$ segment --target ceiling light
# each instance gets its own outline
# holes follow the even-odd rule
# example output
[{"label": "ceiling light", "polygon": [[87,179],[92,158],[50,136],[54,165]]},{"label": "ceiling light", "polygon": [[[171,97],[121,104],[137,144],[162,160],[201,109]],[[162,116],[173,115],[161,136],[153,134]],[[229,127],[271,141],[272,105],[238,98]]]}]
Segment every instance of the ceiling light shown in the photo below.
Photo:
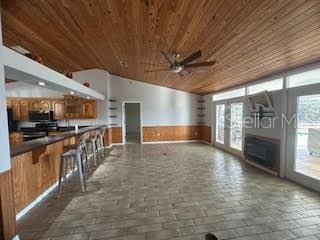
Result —
[{"label": "ceiling light", "polygon": [[47,84],[43,82],[38,82],[37,84],[41,86],[45,86]]},{"label": "ceiling light", "polygon": [[85,98],[90,99],[90,97],[88,96]]},{"label": "ceiling light", "polygon": [[68,92],[73,95],[75,93],[72,91]]}]

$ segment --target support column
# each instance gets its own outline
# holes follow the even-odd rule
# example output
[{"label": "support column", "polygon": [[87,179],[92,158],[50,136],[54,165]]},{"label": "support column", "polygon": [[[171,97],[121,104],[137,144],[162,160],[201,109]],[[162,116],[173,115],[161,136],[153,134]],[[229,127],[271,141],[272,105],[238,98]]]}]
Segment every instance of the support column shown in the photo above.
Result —
[{"label": "support column", "polygon": [[[12,182],[12,177],[10,160],[9,137],[7,119],[6,99],[5,90],[5,78],[4,67],[0,62],[0,123],[0,142],[1,140],[0,149],[0,239],[8,240],[12,240],[16,235],[16,226],[14,204]],[[1,1],[0,3],[0,58],[3,58],[2,49],[3,42],[2,39],[1,10]]]}]

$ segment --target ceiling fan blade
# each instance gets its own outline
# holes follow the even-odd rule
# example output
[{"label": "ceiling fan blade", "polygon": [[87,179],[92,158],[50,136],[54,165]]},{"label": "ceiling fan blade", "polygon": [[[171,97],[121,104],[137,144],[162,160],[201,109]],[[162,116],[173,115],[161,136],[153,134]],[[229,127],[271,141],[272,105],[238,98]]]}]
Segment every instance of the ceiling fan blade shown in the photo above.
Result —
[{"label": "ceiling fan blade", "polygon": [[168,53],[162,50],[160,50],[161,53],[164,57],[169,63],[171,65],[175,64],[174,63],[174,60],[172,56]]},{"label": "ceiling fan blade", "polygon": [[184,68],[191,68],[204,67],[208,67],[212,66],[217,62],[215,61],[210,61],[206,62],[201,62],[192,64],[188,64],[184,65]]},{"label": "ceiling fan blade", "polygon": [[145,73],[148,72],[156,72],[165,71],[169,71],[171,70],[167,68],[165,69],[157,69],[145,71]]},{"label": "ceiling fan blade", "polygon": [[195,52],[180,62],[179,64],[182,65],[188,64],[188,63],[193,61],[200,57],[201,57],[202,53],[201,55],[201,50],[199,50]]}]

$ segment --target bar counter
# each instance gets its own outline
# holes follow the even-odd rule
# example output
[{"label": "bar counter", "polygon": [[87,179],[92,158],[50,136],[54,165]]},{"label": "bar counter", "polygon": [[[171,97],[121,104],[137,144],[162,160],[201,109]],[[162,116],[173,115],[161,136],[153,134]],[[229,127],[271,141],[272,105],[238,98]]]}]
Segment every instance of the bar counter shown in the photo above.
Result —
[{"label": "bar counter", "polygon": [[81,135],[86,132],[95,130],[99,128],[108,128],[104,126],[95,126],[82,128],[77,131],[74,130],[66,132],[53,132],[51,136],[20,143],[11,144],[11,166],[14,206],[15,214],[17,214],[36,199],[47,190],[56,184],[59,178],[60,158],[66,146],[77,143]]},{"label": "bar counter", "polygon": [[11,157],[12,157],[31,151],[35,149],[55,143],[73,137],[80,135],[86,132],[95,130],[99,128],[104,128],[108,126],[106,126],[100,125],[102,126],[96,126],[86,127],[82,128],[77,131],[74,130],[65,132],[56,132],[61,134],[58,135],[50,136],[24,142],[12,144],[10,146],[10,151]]}]

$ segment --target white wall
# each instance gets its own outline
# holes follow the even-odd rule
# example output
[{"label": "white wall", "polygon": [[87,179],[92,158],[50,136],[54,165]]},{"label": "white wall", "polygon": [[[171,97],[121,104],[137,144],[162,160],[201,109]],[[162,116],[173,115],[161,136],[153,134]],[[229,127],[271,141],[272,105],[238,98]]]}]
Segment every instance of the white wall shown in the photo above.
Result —
[{"label": "white wall", "polygon": [[[80,71],[73,74],[75,80],[81,83],[88,82],[91,88],[106,96],[106,101],[97,100],[97,119],[93,120],[71,120],[69,124],[92,125],[116,123],[118,127],[122,125],[122,101],[141,101],[142,121],[143,126],[163,126],[186,125],[192,125],[197,124],[197,103],[198,95],[159,86],[145,83],[128,79],[117,76],[111,75],[106,71],[97,69],[89,69],[91,70]],[[62,97],[63,93],[56,92],[48,89],[32,85],[28,85],[20,82],[7,84],[7,96],[16,97]],[[20,124],[22,127],[35,125],[32,123],[24,122]],[[109,111],[108,107],[117,107],[117,110]],[[108,101],[109,98],[117,100],[114,104]],[[119,116],[116,118],[109,118],[109,114]],[[64,120],[58,123],[64,125]]]},{"label": "white wall", "polygon": [[197,124],[197,100],[199,96],[194,94],[189,93],[168,88],[145,83],[124,78],[118,76],[110,75],[110,98],[118,101],[115,103],[110,103],[110,105],[118,108],[115,113],[119,116],[117,119],[112,119],[112,122],[121,126],[122,122],[121,118],[122,110],[121,111],[123,101],[141,101],[142,121],[142,126],[163,126],[186,125],[192,125]]},{"label": "white wall", "polygon": [[42,87],[25,83],[23,82],[10,82],[12,83],[7,83],[5,87],[7,97],[36,97],[59,98],[63,98],[63,93],[49,89]]},{"label": "white wall", "polygon": [[91,88],[102,94],[106,97],[105,100],[97,100],[97,119],[93,120],[71,120],[70,123],[72,125],[76,124],[83,125],[107,125],[108,123],[108,88],[110,75],[107,71],[96,69],[91,69],[89,70],[79,71],[73,73],[73,79],[77,81],[78,82],[82,83],[86,82],[89,83]]},{"label": "white wall", "polygon": [[[3,124],[0,124],[0,137],[1,141],[0,148],[1,157],[0,158],[0,173],[10,169],[10,159],[9,140],[7,118],[6,102],[5,89],[4,67],[1,63],[0,65],[0,122]],[[2,45],[2,35],[1,16],[1,11],[0,13],[0,45]],[[0,59],[2,59],[3,55],[1,51],[0,52]]]}]

